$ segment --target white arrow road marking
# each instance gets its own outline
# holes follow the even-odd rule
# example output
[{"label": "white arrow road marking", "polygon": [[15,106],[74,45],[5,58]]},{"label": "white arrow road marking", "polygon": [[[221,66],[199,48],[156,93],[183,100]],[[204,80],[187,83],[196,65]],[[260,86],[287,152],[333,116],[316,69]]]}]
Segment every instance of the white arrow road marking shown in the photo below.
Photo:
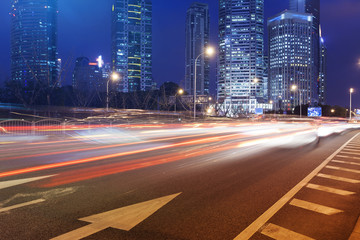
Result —
[{"label": "white arrow road marking", "polygon": [[23,184],[39,180],[51,177],[56,175],[50,175],[48,176],[36,177],[32,178],[20,179],[16,180],[12,180],[8,181],[0,182],[0,189],[8,188],[14,186]]},{"label": "white arrow road marking", "polygon": [[15,205],[9,207],[1,208],[0,209],[0,213],[3,212],[5,212],[15,209],[22,207],[23,207],[35,204],[40,203],[45,201],[45,199],[39,199],[37,200],[36,200],[28,202]]},{"label": "white arrow road marking", "polygon": [[74,240],[81,239],[103,230],[110,227],[122,230],[128,231],[143,221],[165,205],[182,193],[175,194],[163,197],[140,203],[121,208],[98,214],[83,218],[79,220],[91,223],[91,224],[67,233],[54,238],[52,240]]}]

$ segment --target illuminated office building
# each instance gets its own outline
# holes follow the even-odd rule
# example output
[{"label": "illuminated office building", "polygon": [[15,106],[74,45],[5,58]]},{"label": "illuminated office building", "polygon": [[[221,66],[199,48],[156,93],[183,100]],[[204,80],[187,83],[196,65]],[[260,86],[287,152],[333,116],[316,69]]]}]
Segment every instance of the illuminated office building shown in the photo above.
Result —
[{"label": "illuminated office building", "polygon": [[59,86],[59,75],[57,51],[57,0],[12,0],[11,13],[11,70],[12,80],[19,82],[25,86],[29,86],[29,84],[34,83],[47,87]]},{"label": "illuminated office building", "polygon": [[320,62],[319,81],[319,103],[323,105],[327,104],[326,103],[326,94],[327,86],[326,88],[327,78],[327,50],[324,39],[323,38],[321,35],[321,30],[320,32]]},{"label": "illuminated office building", "polygon": [[[312,65],[314,66],[312,70],[313,72],[313,80],[317,82],[319,78],[321,78],[320,74],[322,74],[320,69],[322,49],[321,50],[320,27],[321,16],[320,11],[320,0],[290,0],[290,10],[296,12],[303,13],[312,14],[313,18],[312,29],[312,40],[313,48]],[[320,93],[322,87],[318,83],[318,90]]]},{"label": "illuminated office building", "polygon": [[[268,20],[269,44],[269,97],[275,105],[276,109],[282,109],[287,111],[292,110],[301,103],[304,104],[312,104],[316,102],[318,97],[317,90],[317,83],[313,78],[313,68],[312,59],[314,48],[312,43],[313,39],[312,29],[313,23],[313,15],[289,11],[284,11]],[[298,88],[294,91],[290,88],[294,85]]]},{"label": "illuminated office building", "polygon": [[121,78],[119,82],[119,91],[124,92],[145,91],[151,89],[153,85],[152,70],[152,0],[114,0],[114,4],[112,7],[112,70],[117,72],[120,74]]},{"label": "illuminated office building", "polygon": [[[186,52],[185,87],[185,91],[192,95],[193,95],[194,91],[195,62],[196,58],[204,51],[209,42],[209,8],[207,4],[195,2],[190,7],[187,11],[186,24]],[[209,58],[204,54],[199,57],[198,61],[196,64],[197,70],[196,83],[196,87],[197,95],[209,95]]]},{"label": "illuminated office building", "polygon": [[217,93],[219,102],[222,104],[222,109],[227,112],[230,108],[232,112],[254,112],[257,103],[263,102],[264,93],[263,88],[263,75],[264,67],[263,63],[264,51],[264,0],[220,0],[219,17],[219,51],[218,74],[218,89]]}]

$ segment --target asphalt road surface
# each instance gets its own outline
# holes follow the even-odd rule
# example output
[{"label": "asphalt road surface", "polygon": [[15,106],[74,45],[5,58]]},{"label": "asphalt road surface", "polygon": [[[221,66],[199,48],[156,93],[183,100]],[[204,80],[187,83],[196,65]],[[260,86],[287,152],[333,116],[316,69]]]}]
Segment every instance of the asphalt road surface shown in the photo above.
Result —
[{"label": "asphalt road surface", "polygon": [[360,131],[348,125],[324,123],[317,124],[299,123],[253,123],[229,124],[202,124],[174,125],[145,125],[91,129],[69,129],[66,135],[47,138],[0,138],[0,239],[98,239],[187,240],[278,239],[282,240],[313,239],[336,240],[348,239],[360,214],[359,199],[360,187]]}]

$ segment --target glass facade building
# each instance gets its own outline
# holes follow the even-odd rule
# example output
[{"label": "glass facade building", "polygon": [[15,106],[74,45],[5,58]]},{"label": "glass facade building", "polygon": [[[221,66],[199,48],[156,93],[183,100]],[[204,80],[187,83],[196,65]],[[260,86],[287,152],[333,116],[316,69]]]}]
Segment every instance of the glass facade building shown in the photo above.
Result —
[{"label": "glass facade building", "polygon": [[152,0],[115,0],[114,5],[112,7],[112,69],[120,74],[121,78],[119,84],[119,91],[124,92],[145,91],[151,89],[153,85],[152,68]]},{"label": "glass facade building", "polygon": [[[185,73],[185,91],[192,95],[194,91],[195,61],[197,57],[205,51],[205,49],[209,42],[209,8],[207,4],[200,3],[194,2],[187,11],[186,24],[186,45],[185,62],[186,66]],[[196,63],[197,73],[196,82],[197,86],[196,87],[197,95],[209,95],[209,58],[205,55],[201,55]]]},{"label": "glass facade building", "polygon": [[324,39],[323,39],[321,35],[321,30],[320,32],[320,62],[319,81],[319,103],[323,105],[327,104],[326,103],[326,94],[327,86],[326,88],[327,72],[327,50]]},{"label": "glass facade building", "polygon": [[[275,105],[275,108],[290,111],[300,104],[300,97],[302,104],[312,104],[317,101],[318,96],[317,91],[317,82],[313,80],[313,69],[312,58],[314,49],[312,29],[313,23],[313,15],[289,11],[284,11],[268,20],[269,44],[269,97]],[[297,86],[296,92],[291,90],[292,84]]]},{"label": "glass facade building", "polygon": [[[314,50],[313,52],[312,63],[314,67],[313,70],[313,80],[317,82],[320,77],[321,79],[320,73],[321,75],[321,68],[320,64],[322,51],[321,47],[320,30],[320,19],[321,21],[320,14],[320,0],[290,0],[290,10],[295,12],[312,14],[313,16],[312,35],[313,33],[313,42],[312,42]],[[318,87],[319,94],[321,90],[320,83]]]},{"label": "glass facade building", "polygon": [[229,108],[233,112],[253,112],[257,103],[263,101],[264,94],[263,85],[263,77],[264,65],[263,61],[264,53],[264,0],[219,0],[219,52],[217,93],[219,102],[223,105],[223,111],[228,112]]},{"label": "glass facade building", "polygon": [[59,71],[57,54],[57,0],[12,0],[11,13],[11,73],[13,81],[17,81],[26,86],[32,83],[41,84],[41,86],[57,86],[60,84],[59,79]]}]

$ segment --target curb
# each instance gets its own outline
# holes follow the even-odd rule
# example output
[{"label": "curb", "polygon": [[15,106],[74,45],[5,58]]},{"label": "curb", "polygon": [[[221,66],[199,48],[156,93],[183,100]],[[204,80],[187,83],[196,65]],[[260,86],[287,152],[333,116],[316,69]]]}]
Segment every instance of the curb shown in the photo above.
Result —
[{"label": "curb", "polygon": [[348,240],[360,240],[360,218],[359,218],[351,235]]}]

